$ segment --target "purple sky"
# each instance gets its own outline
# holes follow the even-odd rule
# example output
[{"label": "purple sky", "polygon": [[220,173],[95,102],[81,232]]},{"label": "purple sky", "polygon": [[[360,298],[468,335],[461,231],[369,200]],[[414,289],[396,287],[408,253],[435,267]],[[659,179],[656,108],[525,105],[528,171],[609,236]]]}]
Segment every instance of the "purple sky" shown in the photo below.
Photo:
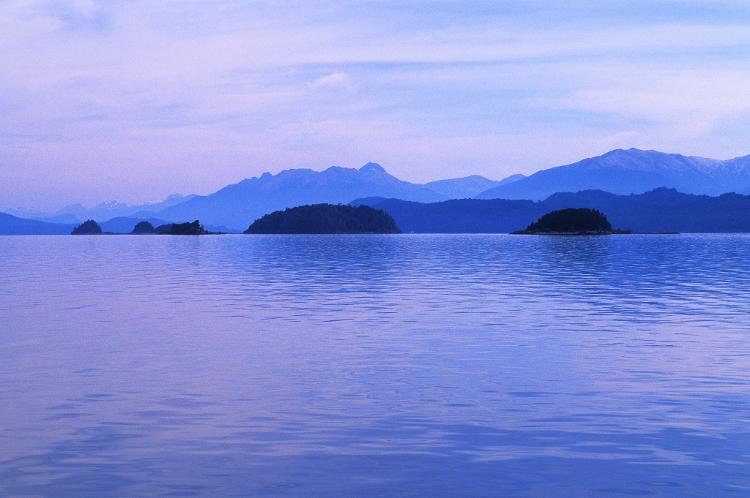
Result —
[{"label": "purple sky", "polygon": [[645,0],[552,1],[281,1],[131,1],[127,2],[0,0],[0,208],[19,207],[53,209],[75,201],[90,205],[113,198],[131,203],[157,200],[173,192],[206,193],[243,178],[294,167],[358,166],[374,160],[402,179],[421,181],[476,173],[495,178],[570,162],[618,147],[638,147],[724,158],[750,153],[750,8],[747,1]]}]

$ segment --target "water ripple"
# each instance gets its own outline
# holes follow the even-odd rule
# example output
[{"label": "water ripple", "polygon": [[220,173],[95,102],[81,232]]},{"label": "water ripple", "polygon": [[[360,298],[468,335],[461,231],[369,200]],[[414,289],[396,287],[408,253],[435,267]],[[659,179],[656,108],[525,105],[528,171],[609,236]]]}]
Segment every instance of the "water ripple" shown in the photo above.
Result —
[{"label": "water ripple", "polygon": [[45,496],[447,495],[578,496],[745,496],[750,492],[750,259],[750,237],[742,235],[575,237],[518,237],[498,235],[412,235],[389,236],[0,237],[0,328],[3,334],[0,367],[0,495]]}]

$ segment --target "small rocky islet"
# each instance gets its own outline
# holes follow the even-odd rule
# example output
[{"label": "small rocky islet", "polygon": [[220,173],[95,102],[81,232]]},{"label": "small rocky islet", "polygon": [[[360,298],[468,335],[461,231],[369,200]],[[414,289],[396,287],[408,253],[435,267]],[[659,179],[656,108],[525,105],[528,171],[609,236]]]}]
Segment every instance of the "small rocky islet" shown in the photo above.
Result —
[{"label": "small rocky islet", "polygon": [[[198,219],[192,222],[182,223],[172,223],[161,225],[154,227],[150,222],[146,221],[138,222],[130,233],[134,235],[201,235],[213,233],[206,230]],[[111,234],[102,231],[100,225],[94,220],[88,220],[75,228],[71,233],[73,235],[90,235]]]}]

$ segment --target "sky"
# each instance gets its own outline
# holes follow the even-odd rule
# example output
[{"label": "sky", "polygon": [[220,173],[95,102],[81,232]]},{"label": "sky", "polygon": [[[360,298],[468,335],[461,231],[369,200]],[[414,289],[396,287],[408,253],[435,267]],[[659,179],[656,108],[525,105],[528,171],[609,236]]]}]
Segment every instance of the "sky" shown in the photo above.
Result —
[{"label": "sky", "polygon": [[320,170],[332,165],[356,167],[372,160],[400,178],[418,182],[476,174],[496,179],[572,162],[617,148],[636,147],[725,159],[750,153],[750,3],[746,0],[572,0],[252,1],[197,1],[0,0],[0,208],[55,209],[77,201],[87,205],[114,199],[131,203],[159,200],[174,192],[205,194],[248,177],[300,166]]}]

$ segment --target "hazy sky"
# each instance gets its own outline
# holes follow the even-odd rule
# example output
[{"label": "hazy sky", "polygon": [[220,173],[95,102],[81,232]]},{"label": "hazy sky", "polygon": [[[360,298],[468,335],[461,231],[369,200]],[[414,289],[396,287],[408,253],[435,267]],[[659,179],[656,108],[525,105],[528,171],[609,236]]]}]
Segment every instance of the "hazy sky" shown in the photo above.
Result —
[{"label": "hazy sky", "polygon": [[652,0],[334,1],[190,1],[0,0],[0,207],[54,208],[77,200],[89,204],[111,199],[133,202],[158,199],[172,192],[206,193],[243,178],[294,167],[358,166],[368,161],[377,161],[398,177],[418,181],[477,173],[494,178],[570,162],[618,147],[640,147],[722,158],[750,154],[750,0]]}]

